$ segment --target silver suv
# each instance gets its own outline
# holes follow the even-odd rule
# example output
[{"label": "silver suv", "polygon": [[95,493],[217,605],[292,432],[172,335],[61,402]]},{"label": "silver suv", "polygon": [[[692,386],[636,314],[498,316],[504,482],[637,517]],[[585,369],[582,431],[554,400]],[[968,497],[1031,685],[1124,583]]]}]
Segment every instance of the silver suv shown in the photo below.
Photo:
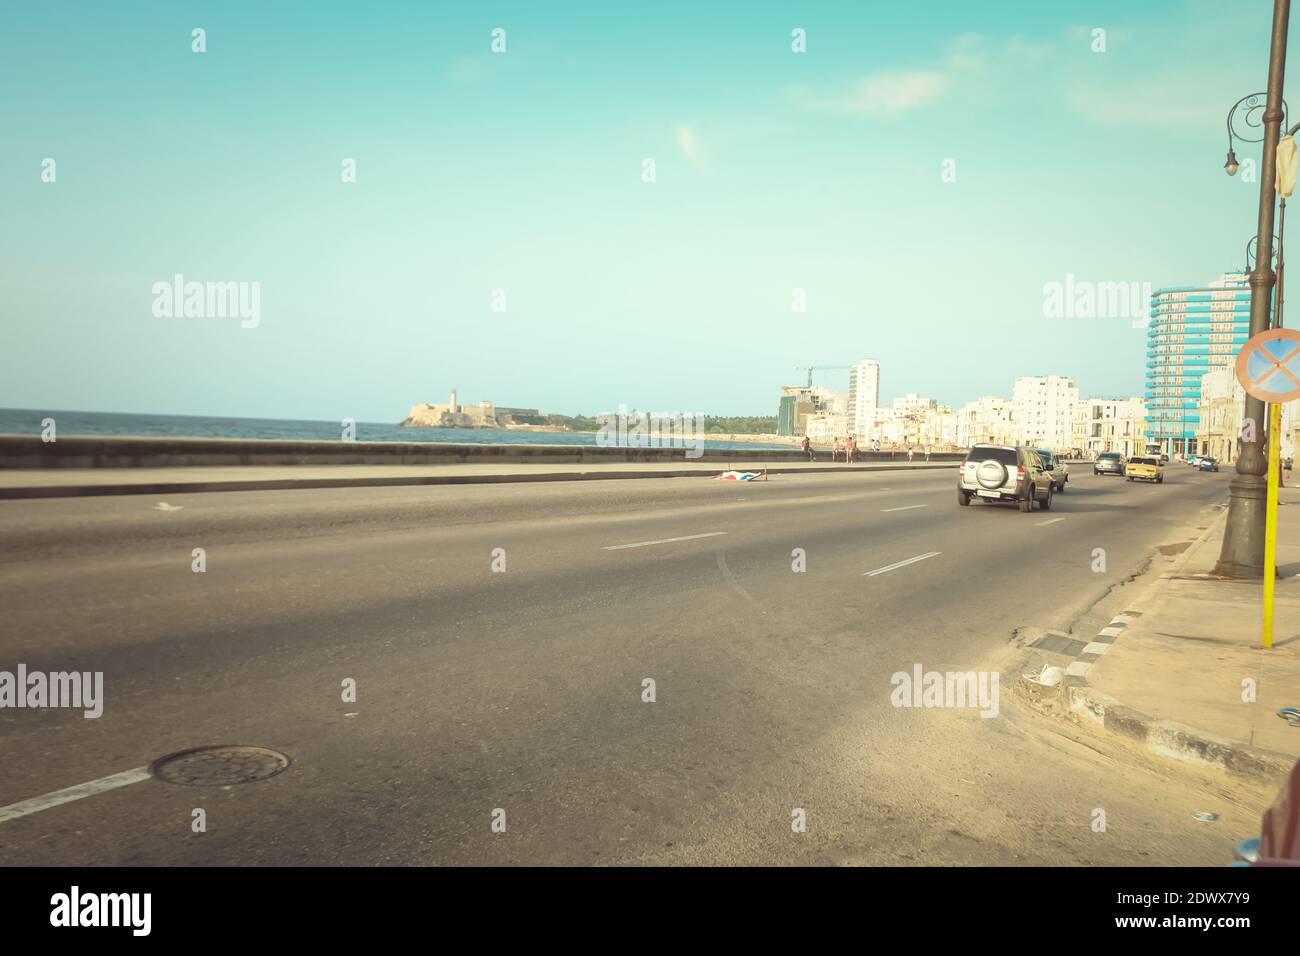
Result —
[{"label": "silver suv", "polygon": [[972,496],[991,501],[1016,501],[1021,512],[1029,513],[1032,509],[1034,501],[1038,501],[1041,510],[1050,510],[1052,502],[1054,478],[1034,449],[1024,446],[977,445],[972,447],[959,469],[958,502],[960,506],[969,506]]}]

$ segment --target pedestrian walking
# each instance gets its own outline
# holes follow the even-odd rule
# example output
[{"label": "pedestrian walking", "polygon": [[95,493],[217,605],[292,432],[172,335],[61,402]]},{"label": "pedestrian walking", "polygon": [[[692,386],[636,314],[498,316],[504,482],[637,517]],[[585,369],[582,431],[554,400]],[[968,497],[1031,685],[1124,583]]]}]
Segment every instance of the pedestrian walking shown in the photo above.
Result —
[{"label": "pedestrian walking", "polygon": [[807,454],[809,461],[815,461],[815,455],[811,445],[810,439],[806,436],[804,436],[801,443],[802,450]]},{"label": "pedestrian walking", "polygon": [[907,459],[910,464],[913,460],[914,453],[913,449],[910,445],[907,450]]},{"label": "pedestrian walking", "polygon": [[925,461],[928,462],[930,461],[931,448],[928,445],[925,450]]},{"label": "pedestrian walking", "polygon": [[1284,459],[1284,478],[1288,479],[1292,478],[1293,462],[1293,458],[1289,456]]}]

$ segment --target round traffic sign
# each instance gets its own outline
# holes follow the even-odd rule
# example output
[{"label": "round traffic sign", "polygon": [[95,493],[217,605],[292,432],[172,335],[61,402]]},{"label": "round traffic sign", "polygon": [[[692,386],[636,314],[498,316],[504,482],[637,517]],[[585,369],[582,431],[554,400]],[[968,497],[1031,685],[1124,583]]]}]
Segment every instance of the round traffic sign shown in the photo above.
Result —
[{"label": "round traffic sign", "polygon": [[1267,403],[1283,403],[1300,398],[1300,331],[1286,328],[1273,328],[1252,336],[1242,347],[1236,359],[1236,377],[1249,395]]}]

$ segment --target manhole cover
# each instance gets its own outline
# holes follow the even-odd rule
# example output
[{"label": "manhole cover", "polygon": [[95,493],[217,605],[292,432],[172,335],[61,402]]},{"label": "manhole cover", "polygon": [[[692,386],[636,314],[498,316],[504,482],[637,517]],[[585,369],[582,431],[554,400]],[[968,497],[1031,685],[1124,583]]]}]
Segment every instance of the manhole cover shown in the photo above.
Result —
[{"label": "manhole cover", "polygon": [[161,757],[151,765],[151,772],[157,778],[166,782],[192,786],[224,786],[265,780],[290,766],[290,759],[284,754],[263,747],[236,745],[218,745],[190,749]]}]

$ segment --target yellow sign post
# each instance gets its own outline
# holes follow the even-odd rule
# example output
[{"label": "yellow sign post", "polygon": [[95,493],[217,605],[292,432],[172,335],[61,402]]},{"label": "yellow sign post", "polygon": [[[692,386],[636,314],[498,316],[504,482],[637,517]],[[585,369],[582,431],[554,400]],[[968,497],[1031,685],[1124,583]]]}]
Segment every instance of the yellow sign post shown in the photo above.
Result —
[{"label": "yellow sign post", "polygon": [[1271,649],[1273,642],[1273,611],[1276,571],[1277,517],[1281,436],[1282,403],[1300,398],[1300,331],[1275,326],[1253,336],[1239,350],[1235,365],[1236,377],[1248,394],[1266,403],[1269,410],[1265,548],[1263,572],[1264,588],[1262,631],[1263,646]]},{"label": "yellow sign post", "polygon": [[1265,548],[1263,572],[1264,591],[1263,602],[1263,646],[1271,649],[1273,642],[1273,621],[1276,568],[1277,516],[1280,460],[1281,404],[1274,403],[1269,405],[1268,462],[1268,473]]}]

